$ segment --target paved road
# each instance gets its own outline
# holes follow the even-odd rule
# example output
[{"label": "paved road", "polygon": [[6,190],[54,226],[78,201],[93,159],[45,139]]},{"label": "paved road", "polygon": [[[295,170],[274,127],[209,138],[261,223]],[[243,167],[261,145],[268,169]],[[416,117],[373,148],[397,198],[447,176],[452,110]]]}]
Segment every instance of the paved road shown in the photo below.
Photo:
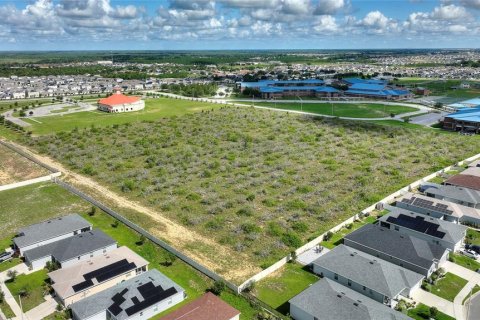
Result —
[{"label": "paved road", "polygon": [[424,125],[426,126],[430,126],[439,122],[439,120],[447,114],[449,114],[447,112],[435,113],[434,114],[433,112],[428,114],[422,115],[416,117],[412,117],[410,120],[411,123]]},{"label": "paved road", "polygon": [[24,121],[19,118],[13,116],[13,109],[2,114],[5,118],[5,119],[10,121],[14,123],[23,127],[27,127],[32,125],[31,124]]}]

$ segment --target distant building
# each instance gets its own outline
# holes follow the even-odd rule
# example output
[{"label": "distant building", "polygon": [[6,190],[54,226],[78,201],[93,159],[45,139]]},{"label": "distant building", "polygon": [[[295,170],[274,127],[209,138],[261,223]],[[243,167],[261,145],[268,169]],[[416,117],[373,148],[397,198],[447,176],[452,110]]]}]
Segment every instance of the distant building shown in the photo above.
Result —
[{"label": "distant building", "polygon": [[[469,132],[480,133],[480,106],[475,107],[464,107],[460,109],[453,113],[449,114],[444,117],[443,124],[443,129],[453,131]],[[454,106],[453,104],[449,106]]]},{"label": "distant building", "polygon": [[51,219],[20,229],[17,236],[13,240],[14,246],[21,256],[22,256],[25,251],[67,238],[88,231],[92,230],[92,225],[87,221],[78,215],[75,214],[65,216]]},{"label": "distant building", "polygon": [[125,320],[129,319],[142,320],[149,319],[183,301],[186,296],[184,289],[160,272],[154,269],[95,294],[79,301],[71,305],[72,315],[72,320]]},{"label": "distant building", "polygon": [[480,209],[480,191],[475,190],[459,186],[449,185],[445,185],[433,184],[429,183],[429,184],[423,187],[424,189],[423,193],[430,197],[447,201],[474,208]]},{"label": "distant building", "polygon": [[347,79],[343,79],[343,82],[347,84],[348,89],[343,93],[348,96],[375,99],[397,100],[410,98],[414,96],[410,91],[403,88],[397,88],[393,86],[388,85],[388,82],[383,80],[362,79],[354,78]]},{"label": "distant building", "polygon": [[418,87],[414,89],[414,94],[424,96],[429,96],[431,93],[432,92],[428,89],[423,87]]},{"label": "distant building", "polygon": [[61,303],[66,307],[82,299],[104,290],[147,271],[148,267],[148,262],[127,247],[124,246],[119,248],[109,251],[102,255],[94,257],[77,264],[51,272],[48,275],[52,283],[52,287]]},{"label": "distant building", "polygon": [[306,80],[261,80],[257,82],[240,82],[240,89],[242,92],[247,88],[254,88],[260,91],[262,99],[270,99],[286,97],[338,97],[342,92],[334,88],[326,86],[323,80],[313,79],[308,79]]},{"label": "distant building", "polygon": [[145,102],[139,97],[129,96],[123,95],[120,91],[116,91],[114,94],[106,98],[98,100],[98,110],[107,112],[111,113],[130,112],[142,110],[145,108]]},{"label": "distant building", "polygon": [[162,320],[231,320],[236,320],[240,319],[240,312],[210,292],[207,292],[206,294],[181,308],[159,319]]}]

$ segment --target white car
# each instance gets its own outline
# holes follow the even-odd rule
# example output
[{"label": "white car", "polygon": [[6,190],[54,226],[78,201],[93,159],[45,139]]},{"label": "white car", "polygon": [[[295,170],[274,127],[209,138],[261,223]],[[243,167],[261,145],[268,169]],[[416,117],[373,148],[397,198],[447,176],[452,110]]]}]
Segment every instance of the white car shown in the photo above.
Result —
[{"label": "white car", "polygon": [[475,251],[471,250],[465,250],[461,252],[463,255],[467,256],[476,260],[479,256]]}]

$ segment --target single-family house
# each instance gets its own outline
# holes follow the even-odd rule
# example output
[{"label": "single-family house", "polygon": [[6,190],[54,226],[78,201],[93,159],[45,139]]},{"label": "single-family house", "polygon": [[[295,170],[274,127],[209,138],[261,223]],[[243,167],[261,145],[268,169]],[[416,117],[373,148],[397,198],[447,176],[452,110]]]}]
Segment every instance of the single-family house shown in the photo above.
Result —
[{"label": "single-family house", "polygon": [[447,259],[448,253],[447,249],[441,246],[416,237],[412,235],[408,235],[373,224],[367,224],[344,237],[344,245],[364,252],[376,257],[392,263],[428,277],[444,263]]},{"label": "single-family house", "polygon": [[458,222],[476,224],[476,225],[480,224],[480,210],[455,203],[430,197],[424,195],[418,194],[407,193],[396,202],[396,206],[408,210],[416,212],[439,219],[443,219],[447,221],[458,223]]},{"label": "single-family house", "polygon": [[410,297],[413,292],[419,288],[424,276],[420,274],[381,259],[353,248],[344,245],[340,245],[316,259],[312,264],[314,273],[337,282],[354,290],[374,300],[389,306],[394,307],[401,296]]},{"label": "single-family house", "polygon": [[174,311],[163,317],[159,320],[232,320],[240,320],[240,312],[210,292],[207,292],[206,294],[179,309]]},{"label": "single-family house", "polygon": [[106,253],[117,248],[117,242],[107,235],[98,229],[94,229],[86,232],[38,247],[28,250],[24,252],[25,263],[32,269],[36,269],[43,268],[50,261],[59,264],[61,268],[71,266],[75,264]]},{"label": "single-family house", "polygon": [[71,305],[72,317],[73,320],[124,320],[128,319],[143,320],[151,318],[183,301],[186,296],[184,289],[156,269],[148,271],[128,280],[79,301]]},{"label": "single-family house", "polygon": [[65,268],[59,269],[49,273],[48,275],[51,281],[53,290],[62,304],[66,307],[82,299],[109,288],[121,282],[132,278],[148,270],[148,262],[127,247],[123,246],[107,252],[103,254]]},{"label": "single-family house", "polygon": [[432,243],[440,245],[449,250],[454,252],[459,250],[466,235],[467,227],[462,225],[431,217],[418,213],[399,208],[393,207],[389,213],[379,218],[379,224],[383,227],[388,228],[407,235],[412,235],[416,237],[424,239]]},{"label": "single-family house", "polygon": [[426,196],[455,203],[465,206],[480,209],[480,191],[452,185],[442,185],[438,184],[428,183],[428,185],[422,186],[423,192]]},{"label": "single-family house", "polygon": [[383,320],[387,319],[392,320],[406,320],[411,318],[406,315],[401,313],[336,282],[329,279],[323,279],[318,281],[290,300],[290,316],[296,320],[317,320],[321,319],[336,320]]},{"label": "single-family house", "polygon": [[459,174],[457,174],[447,179],[444,183],[446,185],[450,185],[467,188],[475,190],[480,191],[480,177],[475,175]]},{"label": "single-family house", "polygon": [[17,236],[13,239],[14,247],[22,257],[25,251],[38,247],[85,232],[92,230],[92,225],[87,221],[78,215],[75,214],[65,216],[51,219],[23,228],[18,231]]}]

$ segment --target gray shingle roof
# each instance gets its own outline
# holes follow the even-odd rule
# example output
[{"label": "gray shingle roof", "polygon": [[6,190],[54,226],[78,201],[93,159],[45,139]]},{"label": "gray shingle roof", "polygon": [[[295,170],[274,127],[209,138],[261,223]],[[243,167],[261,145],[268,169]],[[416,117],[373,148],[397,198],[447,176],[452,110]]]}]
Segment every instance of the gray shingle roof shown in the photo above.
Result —
[{"label": "gray shingle roof", "polygon": [[343,245],[339,245],[332,250],[315,260],[313,264],[319,266],[336,273],[357,283],[391,298],[394,298],[407,288],[411,288],[423,279],[423,276],[419,274],[360,251]]},{"label": "gray shingle roof", "polygon": [[77,214],[73,214],[56,218],[45,221],[20,229],[18,233],[20,236],[15,238],[13,240],[17,247],[21,248],[43,241],[50,239],[85,228],[91,227],[91,224]]},{"label": "gray shingle roof", "polygon": [[325,278],[317,282],[290,300],[290,303],[305,311],[309,314],[320,319],[325,319],[326,314],[330,320],[406,320],[411,318],[384,305],[357,292],[334,281]]},{"label": "gray shingle roof", "polygon": [[[139,303],[145,299],[139,289],[143,285],[151,283],[156,287],[160,286],[164,290],[171,288],[175,288],[177,292],[182,292],[185,290],[156,269],[153,269],[144,273],[91,296],[77,302],[71,305],[71,308],[75,315],[81,319],[85,319],[106,310],[114,304],[113,298],[118,301],[124,300],[119,307],[123,310],[114,317],[118,320],[122,320],[129,317],[126,310],[134,306],[136,298]],[[120,293],[123,299],[116,299]]]},{"label": "gray shingle roof", "polygon": [[[445,234],[440,239],[453,243],[457,243],[462,240],[468,227],[462,225],[431,217],[404,209],[396,207],[390,206],[386,209],[390,210],[390,212],[378,219],[381,221],[387,221],[388,217],[397,218],[402,214],[411,217],[415,218],[417,217],[424,218],[424,221],[431,223],[435,226],[438,226],[437,230]],[[396,224],[390,219],[391,221],[388,223]]]},{"label": "gray shingle roof", "polygon": [[60,262],[66,261],[81,255],[106,247],[114,244],[117,242],[97,228],[90,231],[84,232],[74,236],[67,238],[42,246],[29,250],[24,253],[25,258],[29,261],[34,261],[44,257],[51,256]]},{"label": "gray shingle roof", "polygon": [[425,187],[425,192],[436,195],[453,199],[470,203],[476,204],[480,203],[480,192],[472,189],[450,185],[429,184],[428,187]]},{"label": "gray shingle roof", "polygon": [[445,253],[446,249],[439,245],[432,244],[424,240],[379,226],[371,224],[368,224],[345,236],[345,244],[348,245],[348,241],[351,241],[379,252],[421,267],[428,270],[433,265],[435,260],[440,260]]}]

